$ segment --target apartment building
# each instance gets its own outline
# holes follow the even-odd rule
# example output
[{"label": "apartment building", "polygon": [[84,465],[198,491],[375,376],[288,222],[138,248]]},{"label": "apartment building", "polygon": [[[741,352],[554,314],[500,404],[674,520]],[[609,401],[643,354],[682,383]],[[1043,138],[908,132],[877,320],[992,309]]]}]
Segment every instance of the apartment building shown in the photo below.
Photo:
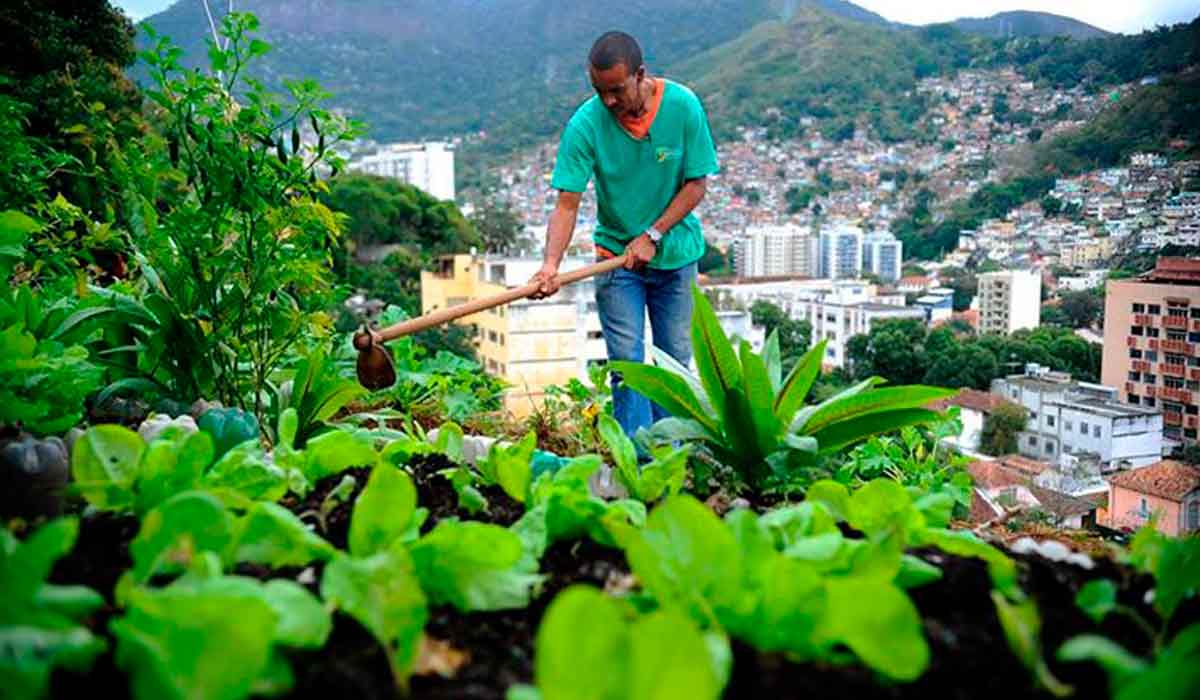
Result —
[{"label": "apartment building", "polygon": [[862,263],[864,274],[873,274],[885,282],[894,282],[900,279],[903,265],[903,243],[892,234],[887,232],[877,232],[866,235],[863,241]]},{"label": "apartment building", "polygon": [[903,294],[877,295],[874,285],[859,283],[844,283],[796,301],[792,306],[790,312],[791,317],[800,320],[808,320],[812,325],[812,345],[827,340],[824,362],[825,368],[846,367],[846,348],[849,340],[852,336],[869,333],[875,323],[891,319],[912,319],[925,322],[925,310],[918,308],[906,307]]},{"label": "apartment building", "polygon": [[787,224],[783,225],[762,225],[749,227],[733,243],[734,268],[739,277],[752,278],[792,275],[816,276],[818,268],[819,242],[808,227]]},{"label": "apartment building", "polygon": [[863,268],[863,234],[861,229],[855,226],[839,225],[827,231],[822,231],[820,235],[819,252],[819,275],[824,278],[837,279],[855,279],[861,276]]},{"label": "apartment building", "polygon": [[[1029,364],[1024,373],[993,380],[991,393],[1025,407],[1029,415],[1026,429],[1019,434],[1019,453],[1028,457],[1062,463],[1084,461],[1094,462],[1101,473],[1141,466],[1159,461],[1164,453],[1163,414],[1157,409],[1128,405],[1119,401],[1117,390],[1107,386],[1073,381],[1069,374],[1052,371],[1036,364]],[[1064,461],[1064,454],[1073,458]]]},{"label": "apartment building", "polygon": [[[503,398],[506,410],[517,416],[527,415],[551,385],[564,385],[574,378],[587,382],[589,365],[607,362],[607,353],[595,302],[595,289],[591,279],[563,287],[558,294],[548,299],[534,301],[526,299],[460,319],[459,323],[473,324],[476,329],[476,353],[485,370],[505,380],[510,387]],[[435,270],[421,272],[422,313],[460,304],[526,284],[542,263],[539,258],[481,257],[463,254],[441,258]],[[755,350],[760,352],[765,339],[763,329],[752,325],[749,311],[725,310],[716,312],[726,333],[749,341]],[[565,257],[560,269],[565,272],[587,265],[594,260],[583,257]],[[647,318],[645,342],[650,343],[651,333]]]},{"label": "apartment building", "polygon": [[1106,291],[1104,345],[1102,380],[1108,386],[1121,387],[1121,399],[1130,405],[1160,409],[1163,414],[1165,438],[1170,442],[1197,445],[1200,428],[1200,259],[1159,257],[1154,269],[1139,278],[1108,281]]},{"label": "apartment building", "polygon": [[442,200],[453,200],[455,196],[455,155],[450,144],[443,142],[427,142],[423,143],[398,143],[382,145],[372,153],[352,159],[347,166],[347,170],[402,180]]},{"label": "apartment building", "polygon": [[1007,334],[1022,328],[1035,328],[1040,323],[1041,275],[1037,270],[1006,270],[981,274],[978,278],[978,294],[980,318],[979,333],[990,333]]}]

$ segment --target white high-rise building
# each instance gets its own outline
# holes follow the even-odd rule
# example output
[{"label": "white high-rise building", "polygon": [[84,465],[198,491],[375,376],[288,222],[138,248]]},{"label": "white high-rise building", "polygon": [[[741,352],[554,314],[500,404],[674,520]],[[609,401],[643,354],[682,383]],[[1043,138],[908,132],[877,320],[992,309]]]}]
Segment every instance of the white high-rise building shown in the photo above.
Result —
[{"label": "white high-rise building", "polygon": [[1040,322],[1041,288],[1041,274],[1035,270],[1008,270],[980,274],[978,278],[979,322],[979,333],[990,333],[1007,334],[1020,329],[1037,327]]},{"label": "white high-rise building", "polygon": [[383,145],[373,153],[356,158],[347,165],[348,170],[398,179],[414,186],[441,200],[453,200],[455,196],[455,156],[450,144],[443,142],[399,143]]},{"label": "white high-rise building", "polygon": [[855,226],[841,225],[820,234],[819,259],[819,276],[832,279],[855,278],[861,277],[863,266],[863,234],[861,229]]},{"label": "white high-rise building", "polygon": [[902,267],[902,242],[890,233],[886,232],[869,233],[863,240],[862,256],[864,273],[874,274],[881,280],[885,282],[894,282],[900,279]]},{"label": "white high-rise building", "polygon": [[814,276],[816,272],[818,248],[817,241],[811,234],[810,229],[790,224],[780,225],[763,225],[748,227],[743,234],[736,239],[733,244],[734,266],[738,276],[746,278],[794,275]]}]

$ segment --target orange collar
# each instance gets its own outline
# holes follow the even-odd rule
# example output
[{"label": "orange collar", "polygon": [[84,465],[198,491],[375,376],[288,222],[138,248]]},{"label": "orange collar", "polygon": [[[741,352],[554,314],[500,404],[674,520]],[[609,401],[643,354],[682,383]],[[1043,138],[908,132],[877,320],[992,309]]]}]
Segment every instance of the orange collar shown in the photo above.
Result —
[{"label": "orange collar", "polygon": [[646,137],[661,105],[665,88],[665,81],[661,78],[654,78],[655,91],[645,111],[642,115],[633,118],[625,117],[619,119],[620,124],[636,139],[642,139]]}]

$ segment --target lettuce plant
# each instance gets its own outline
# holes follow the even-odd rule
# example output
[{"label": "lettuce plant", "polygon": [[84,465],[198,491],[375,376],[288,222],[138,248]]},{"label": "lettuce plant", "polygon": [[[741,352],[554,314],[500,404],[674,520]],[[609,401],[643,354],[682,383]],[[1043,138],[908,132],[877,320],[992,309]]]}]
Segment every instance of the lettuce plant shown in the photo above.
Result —
[{"label": "lettuce plant", "polygon": [[284,649],[317,649],[323,647],[333,627],[330,613],[311,593],[295,582],[279,579],[263,583],[251,578],[221,575],[219,565],[212,554],[199,557],[186,575],[165,588],[135,587],[124,595],[125,614],[110,625],[117,642],[116,663],[130,675],[132,694],[140,700],[155,698],[242,698],[253,694],[276,695],[289,691],[295,681]]},{"label": "lettuce plant", "polygon": [[727,638],[720,633],[702,632],[691,619],[677,610],[668,608],[640,615],[593,588],[577,584],[561,592],[550,605],[537,632],[535,670],[536,687],[517,686],[509,690],[508,700],[572,700],[585,697],[600,700],[699,700],[719,698],[729,676],[731,656]]},{"label": "lettuce plant", "polygon": [[25,541],[20,543],[7,529],[0,528],[0,590],[5,598],[0,608],[0,684],[5,696],[18,700],[34,700],[47,694],[51,672],[56,668],[65,668],[85,673],[107,645],[94,635],[80,622],[103,605],[103,599],[92,589],[80,586],[62,586],[47,583],[53,563],[73,548],[78,532],[78,520],[63,518],[44,525]]},{"label": "lettuce plant", "polygon": [[692,340],[698,376],[660,351],[654,354],[659,367],[633,362],[610,363],[624,378],[625,384],[659,404],[674,417],[655,424],[647,439],[701,443],[721,461],[734,469],[745,482],[758,489],[773,475],[785,476],[799,468],[814,464],[818,456],[831,454],[873,435],[937,420],[940,414],[922,407],[933,400],[953,394],[952,390],[922,386],[875,388],[884,381],[872,377],[816,405],[802,405],[819,374],[825,350],[824,340],[805,354],[786,377],[782,376],[777,335],[773,333],[760,356],[743,340],[736,352],[704,295],[695,287]]},{"label": "lettuce plant", "polygon": [[542,473],[531,486],[527,513],[512,527],[520,533],[533,557],[540,557],[545,548],[558,541],[575,539],[586,536],[605,546],[615,545],[612,532],[615,527],[641,526],[646,520],[646,507],[639,501],[626,499],[609,502],[592,495],[588,479],[604,464],[597,455],[582,455],[571,460],[555,471]]},{"label": "lettuce plant", "polygon": [[673,495],[679,492],[686,477],[686,468],[690,447],[686,445],[675,449],[664,447],[651,448],[655,458],[644,465],[639,465],[635,446],[624,433],[615,419],[606,413],[598,416],[598,432],[610,450],[616,467],[615,472],[618,480],[632,497],[644,503],[656,501],[666,495]]},{"label": "lettuce plant", "polygon": [[1150,697],[1166,700],[1192,698],[1200,694],[1200,669],[1195,660],[1200,654],[1200,623],[1188,625],[1170,638],[1171,622],[1181,603],[1200,592],[1200,540],[1195,537],[1171,538],[1161,534],[1152,522],[1138,532],[1131,543],[1129,559],[1140,571],[1153,575],[1155,582],[1153,606],[1160,623],[1156,628],[1135,609],[1117,602],[1117,584],[1107,579],[1092,580],[1080,590],[1075,602],[1097,624],[1112,614],[1128,618],[1144,631],[1152,643],[1152,655],[1148,658],[1135,655],[1117,643],[1098,635],[1079,635],[1065,642],[1058,652],[1059,659],[1074,662],[1090,661],[1100,666],[1108,675],[1111,695],[1119,700]]}]

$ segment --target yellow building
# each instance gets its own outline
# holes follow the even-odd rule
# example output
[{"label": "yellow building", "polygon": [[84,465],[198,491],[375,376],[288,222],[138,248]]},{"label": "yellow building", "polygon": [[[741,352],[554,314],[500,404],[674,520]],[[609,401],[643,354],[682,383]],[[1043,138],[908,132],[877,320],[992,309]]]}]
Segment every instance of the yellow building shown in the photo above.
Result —
[{"label": "yellow building", "polygon": [[1107,263],[1114,253],[1114,244],[1111,237],[1091,237],[1063,245],[1060,251],[1060,262],[1063,266],[1073,268],[1093,268],[1101,266]]},{"label": "yellow building", "polygon": [[[476,326],[476,352],[486,371],[503,379],[510,385],[504,396],[505,409],[518,416],[527,415],[551,385],[565,385],[572,378],[586,378],[588,363],[605,360],[606,354],[594,301],[594,287],[589,279],[564,288],[550,299],[536,301],[524,300],[466,317],[458,322]],[[426,313],[499,293],[509,288],[524,285],[540,266],[540,260],[532,258],[484,258],[467,255],[457,255],[439,260],[437,270],[421,272],[422,311]],[[564,272],[588,264],[586,258],[566,258],[561,268]]]}]

